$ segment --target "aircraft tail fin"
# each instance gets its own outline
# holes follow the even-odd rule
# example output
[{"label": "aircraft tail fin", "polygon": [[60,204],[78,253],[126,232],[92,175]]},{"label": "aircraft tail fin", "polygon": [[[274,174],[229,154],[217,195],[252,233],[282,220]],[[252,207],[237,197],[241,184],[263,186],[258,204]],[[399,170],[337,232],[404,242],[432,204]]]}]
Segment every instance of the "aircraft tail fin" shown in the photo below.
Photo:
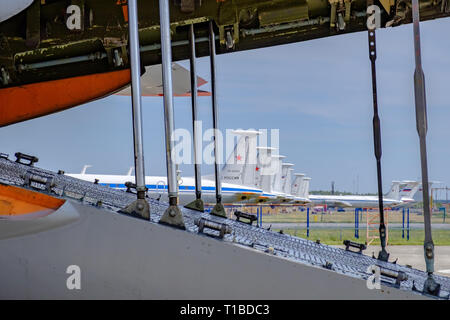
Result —
[{"label": "aircraft tail fin", "polygon": [[419,190],[421,183],[417,181],[405,181],[406,185],[402,188],[401,192],[401,196],[403,197],[410,198],[412,199],[418,190]]},{"label": "aircraft tail fin", "polygon": [[258,164],[256,170],[255,185],[262,190],[266,192],[272,192],[272,188],[274,176],[274,173],[272,159],[272,153],[277,149],[270,147],[257,147],[258,153]]},{"label": "aircraft tail fin", "polygon": [[292,180],[292,173],[293,169],[290,167],[294,166],[293,164],[289,163],[283,163],[282,168],[282,188],[283,192],[287,194],[291,194]]},{"label": "aircraft tail fin", "polygon": [[272,155],[272,166],[274,169],[274,176],[273,183],[272,187],[273,191],[282,193],[283,192],[282,183],[282,159],[286,157],[285,156],[277,155]]},{"label": "aircraft tail fin", "polygon": [[128,171],[126,175],[129,176],[131,176],[133,172],[134,168],[134,166],[131,166]]},{"label": "aircraft tail fin", "polygon": [[292,186],[291,190],[293,195],[296,196],[300,196],[300,194],[301,188],[303,184],[303,180],[305,176],[305,174],[299,173],[295,173],[294,175],[295,177]]},{"label": "aircraft tail fin", "polygon": [[300,188],[298,196],[307,199],[309,199],[309,189],[311,178],[309,177],[304,177],[302,180],[301,188]]},{"label": "aircraft tail fin", "polygon": [[389,199],[400,200],[400,182],[398,181],[393,181],[391,185],[391,189],[390,190],[386,195],[385,197]]},{"label": "aircraft tail fin", "polygon": [[257,137],[260,133],[259,131],[249,130],[234,130],[232,133],[238,140],[233,150],[222,169],[222,180],[223,182],[255,187],[255,179],[257,163],[256,151]]},{"label": "aircraft tail fin", "polygon": [[88,168],[92,167],[92,165],[84,165],[80,174],[81,175],[85,175]]}]

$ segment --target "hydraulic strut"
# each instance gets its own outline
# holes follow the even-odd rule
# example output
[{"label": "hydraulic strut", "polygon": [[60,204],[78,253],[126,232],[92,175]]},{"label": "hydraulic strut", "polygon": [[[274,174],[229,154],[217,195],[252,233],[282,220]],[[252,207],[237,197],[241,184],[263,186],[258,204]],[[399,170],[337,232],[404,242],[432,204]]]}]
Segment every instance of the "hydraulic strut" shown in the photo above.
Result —
[{"label": "hydraulic strut", "polygon": [[197,109],[197,86],[196,63],[195,36],[194,29],[194,25],[191,23],[189,33],[189,43],[191,52],[190,57],[190,66],[191,88],[192,115],[193,129],[193,142],[194,160],[195,182],[195,189],[196,199],[184,207],[202,212],[204,212],[204,204],[201,198],[201,191],[202,187],[201,178],[201,172],[199,156],[199,151],[201,152],[198,147]]},{"label": "hydraulic strut", "polygon": [[[379,207],[379,214],[380,220],[379,231],[381,246],[381,251],[379,252],[378,259],[384,261],[388,261],[389,254],[386,250],[386,228],[384,220],[384,214],[383,197],[382,184],[381,161],[382,153],[381,138],[380,119],[378,113],[377,87],[376,74],[376,46],[375,27],[371,28],[368,25],[369,56],[371,63],[372,82],[373,104],[373,111],[374,109],[373,123],[374,151],[376,160],[377,168],[378,197]],[[373,0],[368,0],[368,8],[373,4]]]},{"label": "hydraulic strut", "polygon": [[214,132],[214,143],[215,165],[215,176],[216,198],[216,204],[211,212],[211,214],[218,216],[225,217],[226,219],[226,214],[225,209],[222,203],[221,180],[221,175],[219,165],[219,152],[218,148],[219,144],[218,139],[218,114],[216,82],[216,64],[215,60],[216,54],[215,38],[215,34],[213,26],[213,21],[209,21],[209,37],[210,59],[211,77],[212,99],[213,126]]},{"label": "hydraulic strut", "polygon": [[165,138],[167,174],[169,206],[160,219],[159,223],[173,226],[185,230],[185,226],[181,210],[178,206],[178,184],[176,170],[176,165],[172,157],[173,145],[174,116],[173,99],[172,64],[171,38],[170,31],[170,21],[169,2],[165,0],[159,0],[160,18],[161,42],[162,69],[163,91],[165,130]]},{"label": "hydraulic strut", "polygon": [[419,7],[418,0],[412,0],[413,29],[414,33],[415,61],[414,83],[415,95],[416,125],[420,143],[421,165],[423,197],[424,225],[425,238],[424,243],[424,253],[428,277],[424,284],[423,292],[429,294],[438,295],[440,290],[440,285],[433,279],[434,265],[434,244],[432,239],[431,220],[429,197],[429,188],[426,145],[427,125],[426,95],[425,86],[425,80],[421,62],[420,28],[419,25]]},{"label": "hydraulic strut", "polygon": [[147,189],[145,183],[144,157],[143,144],[143,127],[142,112],[141,85],[140,81],[141,73],[138,26],[138,17],[137,0],[130,0],[128,13],[129,15],[129,40],[131,68],[132,111],[133,123],[134,152],[135,164],[135,172],[137,196],[137,200],[132,203],[122,210],[122,212],[130,215],[139,217],[148,220],[150,219],[150,210],[149,205],[145,198]]}]

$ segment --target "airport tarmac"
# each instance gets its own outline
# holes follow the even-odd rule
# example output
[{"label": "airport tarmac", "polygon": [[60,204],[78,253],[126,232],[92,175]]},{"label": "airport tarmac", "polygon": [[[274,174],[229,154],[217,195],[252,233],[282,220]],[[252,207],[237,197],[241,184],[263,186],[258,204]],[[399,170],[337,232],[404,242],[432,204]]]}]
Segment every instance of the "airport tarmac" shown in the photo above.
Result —
[{"label": "airport tarmac", "polygon": [[[398,258],[398,263],[404,265],[410,265],[415,268],[425,271],[426,270],[423,250],[423,246],[417,245],[410,246],[408,245],[402,245],[398,246],[388,246],[387,249],[390,254],[390,261],[394,260]],[[435,273],[445,276],[450,277],[450,246],[435,246]],[[269,227],[271,224],[273,229],[306,229],[306,223],[263,223],[263,227]],[[354,228],[354,223],[310,223],[314,228],[321,229],[350,228]],[[367,255],[372,255],[373,251],[376,256],[380,248],[377,246],[370,246],[363,252]],[[450,230],[450,224],[433,224],[433,229]],[[423,229],[423,224],[418,223],[410,224],[410,229]],[[400,224],[395,223],[390,224],[390,228],[401,229],[402,225]],[[335,247],[345,248],[345,246],[340,245]]]},{"label": "airport tarmac", "polygon": [[[263,223],[263,228],[268,228],[270,225],[272,229],[305,229],[307,225],[306,223]],[[321,229],[350,228],[354,228],[355,224],[353,223],[325,223],[315,222],[309,224],[315,228]],[[435,229],[450,230],[450,224],[445,224],[439,223],[441,224],[432,224],[432,228]],[[410,229],[423,229],[423,223],[410,223]],[[390,223],[388,228],[397,229],[401,229],[403,224],[399,223]],[[406,223],[405,226],[406,229]]]},{"label": "airport tarmac", "polygon": [[[423,246],[412,246],[402,245],[400,246],[388,246],[387,250],[390,254],[390,261],[394,261],[398,258],[397,264],[405,265],[409,265],[420,270],[426,271],[424,256]],[[450,246],[435,246],[435,273],[444,276],[450,277]],[[370,246],[363,252],[367,255],[372,255],[372,251],[376,256],[380,249],[380,246]],[[345,246],[334,246],[334,247],[345,248]]]}]

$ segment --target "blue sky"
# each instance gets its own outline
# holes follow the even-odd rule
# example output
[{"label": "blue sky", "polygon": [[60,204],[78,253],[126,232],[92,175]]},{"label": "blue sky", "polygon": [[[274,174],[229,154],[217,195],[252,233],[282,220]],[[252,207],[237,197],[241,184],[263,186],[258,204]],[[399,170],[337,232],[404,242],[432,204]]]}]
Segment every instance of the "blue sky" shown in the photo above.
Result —
[{"label": "blue sky", "polygon": [[[376,167],[373,153],[371,81],[366,32],[352,34],[269,48],[217,56],[218,72],[219,120],[221,129],[280,129],[280,153],[287,156],[286,160],[295,164],[295,170],[312,176],[311,189],[329,189],[331,181],[335,181],[338,190],[376,192]],[[88,172],[107,174],[125,174],[132,163],[133,156],[132,141],[131,102],[128,97],[112,96],[67,111],[0,129],[0,151],[12,154],[17,151],[33,154],[40,158],[39,165],[52,170],[62,169],[68,172],[79,172],[85,163],[92,165]],[[419,147],[415,124],[413,83],[414,61],[412,25],[377,31],[378,58],[377,63],[379,102],[381,121],[383,154],[382,163],[385,191],[393,179],[418,179],[420,175]],[[423,65],[426,78],[429,129],[428,148],[430,178],[450,185],[449,161],[450,157],[450,110],[449,106],[450,44],[448,33],[450,22],[449,18],[421,23]],[[144,116],[145,162],[147,175],[165,175],[163,113],[162,98],[144,98]],[[175,127],[191,130],[190,98],[175,98]],[[210,98],[202,96],[199,100],[200,117],[205,129],[211,126]],[[198,61],[199,75],[209,81],[209,59],[203,58]],[[193,175],[192,167],[184,165],[182,169],[185,175]],[[212,166],[203,166],[203,174],[213,173]],[[188,62],[183,60],[182,65],[188,67]]]}]

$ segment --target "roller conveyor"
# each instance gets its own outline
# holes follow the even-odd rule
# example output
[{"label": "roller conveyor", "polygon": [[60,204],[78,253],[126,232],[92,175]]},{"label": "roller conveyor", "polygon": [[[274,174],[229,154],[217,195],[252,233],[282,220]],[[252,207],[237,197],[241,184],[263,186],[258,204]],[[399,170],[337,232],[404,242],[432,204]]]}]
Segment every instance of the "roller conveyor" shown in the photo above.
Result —
[{"label": "roller conveyor", "polygon": [[[415,291],[420,294],[427,276],[425,272],[396,264],[380,261],[369,256],[352,252],[292,236],[262,229],[245,223],[219,217],[183,208],[182,211],[186,227],[186,232],[196,234],[200,237],[210,236],[230,245],[243,246],[251,250],[255,250],[303,264],[331,270],[337,273],[356,278],[366,279],[371,275],[367,272],[368,266],[375,265],[393,272],[404,272],[408,278],[400,283],[400,290]],[[135,200],[135,195],[73,178],[46,170],[14,162],[0,157],[0,183],[20,187],[24,186],[26,176],[31,174],[52,179],[53,183],[50,194],[59,198],[81,201],[86,205],[97,206],[101,200],[101,206],[112,211],[111,214],[116,214],[127,205]],[[216,231],[206,228],[200,234],[194,220],[202,218],[220,224],[227,224],[231,229],[231,234],[225,234],[221,240],[217,235]],[[166,209],[168,205],[149,198],[151,213],[151,223],[157,223]],[[440,298],[448,299],[450,291],[450,278],[434,275],[436,281],[441,285]],[[28,187],[43,193],[48,193],[45,184],[31,181]],[[381,280],[383,285],[395,287],[396,279],[381,274]]]}]

